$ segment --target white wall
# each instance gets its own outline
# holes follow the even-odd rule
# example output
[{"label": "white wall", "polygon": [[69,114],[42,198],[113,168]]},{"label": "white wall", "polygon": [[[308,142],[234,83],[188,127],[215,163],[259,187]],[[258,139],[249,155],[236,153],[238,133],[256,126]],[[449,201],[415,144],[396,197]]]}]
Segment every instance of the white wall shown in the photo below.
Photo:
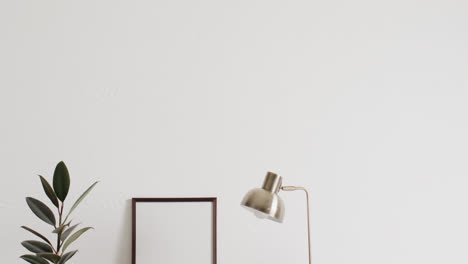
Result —
[{"label": "white wall", "polygon": [[23,197],[31,195],[45,200],[37,174],[51,178],[55,164],[62,159],[68,164],[72,178],[71,200],[75,198],[94,180],[102,181],[75,215],[75,220],[96,227],[74,245],[81,250],[72,263],[130,263],[130,197],[219,196],[219,263],[303,263],[307,262],[304,201],[301,193],[283,193],[288,210],[285,224],[258,221],[239,206],[243,193],[260,184],[266,171],[271,170],[284,175],[286,184],[306,185],[311,191],[313,259],[318,264],[467,263],[468,229],[467,195],[468,121],[468,1],[432,0],[355,1],[255,0],[218,1],[214,0],[79,0],[2,0],[0,4],[0,174],[1,262],[22,263],[18,258],[24,251],[19,243],[30,236],[18,226],[27,224],[41,230],[49,228],[30,214]]}]

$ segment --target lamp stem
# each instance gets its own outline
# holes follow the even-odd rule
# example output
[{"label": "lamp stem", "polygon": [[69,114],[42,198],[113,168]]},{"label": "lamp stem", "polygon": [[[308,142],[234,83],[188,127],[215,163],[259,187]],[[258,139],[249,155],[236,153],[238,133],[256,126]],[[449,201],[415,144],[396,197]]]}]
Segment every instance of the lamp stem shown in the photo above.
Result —
[{"label": "lamp stem", "polygon": [[307,221],[308,241],[308,248],[309,264],[311,264],[312,263],[311,258],[311,245],[310,226],[310,222],[309,197],[309,193],[307,189],[303,187],[289,186],[283,186],[280,188],[284,191],[294,191],[299,190],[304,191],[306,195],[307,207]]}]

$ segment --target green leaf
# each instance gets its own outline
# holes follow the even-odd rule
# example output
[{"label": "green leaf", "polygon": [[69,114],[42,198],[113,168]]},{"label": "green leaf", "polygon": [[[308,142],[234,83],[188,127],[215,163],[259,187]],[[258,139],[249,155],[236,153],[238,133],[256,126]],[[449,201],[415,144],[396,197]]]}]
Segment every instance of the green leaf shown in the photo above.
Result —
[{"label": "green leaf", "polygon": [[38,254],[39,257],[49,260],[54,263],[56,263],[60,261],[61,257],[58,255],[51,253],[42,253]]},{"label": "green leaf", "polygon": [[63,232],[61,238],[62,241],[64,241],[71,233],[79,224],[75,224],[77,225],[72,226],[64,231]]},{"label": "green leaf", "polygon": [[78,251],[79,250],[75,250],[75,251],[68,252],[64,254],[63,255],[59,263],[60,264],[65,264],[65,262],[72,258]]},{"label": "green leaf", "polygon": [[20,227],[32,233],[42,239],[50,245],[52,246],[52,244],[46,237],[34,230],[26,226],[22,226]]},{"label": "green leaf", "polygon": [[25,248],[34,253],[52,253],[52,248],[47,244],[39,241],[31,240],[26,240],[28,241],[24,241],[21,243]]},{"label": "green leaf", "polygon": [[73,205],[70,210],[65,219],[68,219],[68,217],[83,200],[95,186],[98,182],[99,181],[97,181],[88,188],[77,200]]},{"label": "green leaf", "polygon": [[62,225],[52,231],[52,233],[54,233],[58,234],[62,233],[64,229],[66,226],[67,225]]},{"label": "green leaf", "polygon": [[40,175],[39,175],[43,188],[46,194],[54,205],[58,208],[59,206],[58,200],[56,195],[52,188],[46,179]]},{"label": "green leaf", "polygon": [[34,255],[24,255],[19,258],[21,258],[28,262],[32,264],[49,264],[46,260]]},{"label": "green leaf", "polygon": [[38,200],[27,196],[26,201],[28,205],[35,215],[45,222],[51,225],[55,226],[56,222],[54,214],[52,212],[45,204]]},{"label": "green leaf", "polygon": [[69,245],[77,239],[85,232],[90,229],[92,229],[92,227],[88,227],[79,230],[69,237],[64,243],[62,250],[62,252],[66,252],[65,251]]},{"label": "green leaf", "polygon": [[68,193],[70,185],[70,178],[68,170],[64,162],[62,161],[57,164],[57,165],[54,172],[53,181],[53,188],[59,200],[63,202],[65,199]]}]

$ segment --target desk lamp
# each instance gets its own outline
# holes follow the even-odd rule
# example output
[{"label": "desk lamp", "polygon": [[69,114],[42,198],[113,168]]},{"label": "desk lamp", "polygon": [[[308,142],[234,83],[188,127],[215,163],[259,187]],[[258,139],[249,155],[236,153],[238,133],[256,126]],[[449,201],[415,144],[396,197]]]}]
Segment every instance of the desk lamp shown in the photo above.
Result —
[{"label": "desk lamp", "polygon": [[285,207],[282,199],[278,194],[280,190],[285,191],[304,191],[306,195],[307,205],[307,220],[308,242],[308,246],[309,264],[311,264],[310,228],[309,203],[309,193],[304,187],[290,186],[282,186],[282,177],[272,172],[268,172],[261,188],[256,188],[249,191],[244,197],[241,203],[242,206],[252,212],[258,217],[264,219],[269,219],[278,223],[282,223],[284,217]]}]

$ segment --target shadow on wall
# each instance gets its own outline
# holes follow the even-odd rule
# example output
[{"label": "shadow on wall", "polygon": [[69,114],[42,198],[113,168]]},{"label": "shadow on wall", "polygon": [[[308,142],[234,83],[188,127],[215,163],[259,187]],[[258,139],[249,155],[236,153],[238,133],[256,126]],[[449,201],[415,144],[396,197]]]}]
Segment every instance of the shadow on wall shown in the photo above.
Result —
[{"label": "shadow on wall", "polygon": [[131,224],[132,220],[131,213],[132,205],[132,201],[133,200],[129,199],[125,201],[124,208],[124,212],[122,224],[120,234],[117,257],[117,261],[114,263],[121,264],[127,264],[131,263],[131,251],[132,243],[131,239],[132,233]]}]

